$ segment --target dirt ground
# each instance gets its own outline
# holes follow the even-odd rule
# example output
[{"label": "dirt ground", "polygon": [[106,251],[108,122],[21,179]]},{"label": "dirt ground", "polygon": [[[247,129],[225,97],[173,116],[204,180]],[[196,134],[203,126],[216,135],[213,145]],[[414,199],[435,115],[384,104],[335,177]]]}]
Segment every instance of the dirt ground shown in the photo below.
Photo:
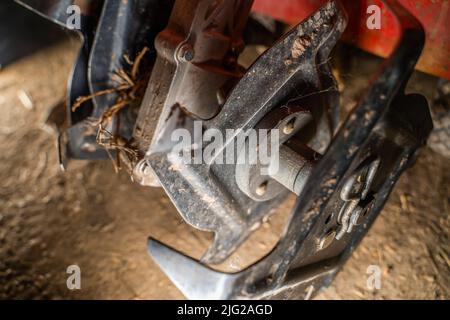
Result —
[{"label": "dirt ground", "polygon": [[[184,298],[147,254],[146,243],[150,235],[197,258],[204,252],[212,238],[210,234],[197,231],[184,223],[162,190],[141,187],[132,183],[126,173],[116,174],[110,162],[74,162],[66,173],[61,172],[58,165],[55,144],[55,133],[44,123],[49,110],[63,99],[67,77],[75,54],[77,43],[70,40],[40,52],[0,71],[0,194],[0,299],[180,299]],[[450,161],[426,148],[414,167],[402,177],[388,203],[373,227],[331,286],[318,295],[318,299],[450,299],[449,197]],[[286,211],[266,222],[257,233],[223,268],[235,270],[255,260],[275,244],[286,217]],[[81,267],[81,290],[71,291],[66,288],[66,267],[75,264]],[[373,291],[367,288],[367,267],[376,264],[382,269],[381,289]],[[417,73],[414,77],[414,88],[431,96],[430,85],[435,79]],[[355,95],[362,85],[356,86],[354,76],[344,74],[346,95]]]}]

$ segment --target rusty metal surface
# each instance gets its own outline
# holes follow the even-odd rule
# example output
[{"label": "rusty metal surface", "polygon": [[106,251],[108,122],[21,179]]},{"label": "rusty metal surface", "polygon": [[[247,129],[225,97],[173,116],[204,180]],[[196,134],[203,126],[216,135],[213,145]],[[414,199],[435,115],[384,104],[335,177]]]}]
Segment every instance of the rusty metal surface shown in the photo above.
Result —
[{"label": "rusty metal surface", "polygon": [[220,110],[230,90],[243,74],[237,63],[237,57],[244,47],[242,35],[253,0],[212,1],[206,0],[177,0],[175,5],[167,28],[159,34],[156,40],[156,48],[158,52],[158,56],[136,124],[134,137],[143,153],[155,151],[165,147],[160,138],[165,135],[164,127],[167,118],[176,111],[205,120],[214,117]]},{"label": "rusty metal surface", "polygon": [[[391,53],[400,34],[400,29],[392,13],[381,0],[342,0],[349,17],[349,25],[345,37],[346,41],[353,43],[360,48],[377,55],[387,57]],[[398,0],[401,4],[411,12],[424,26],[426,34],[426,41],[424,51],[417,65],[417,69],[444,78],[450,79],[450,35],[448,31],[450,18],[450,2],[446,0]],[[302,20],[311,14],[326,1],[322,0],[281,0],[277,1],[267,0],[255,0],[253,10],[293,24]],[[378,30],[370,30],[366,27],[367,15],[367,6],[377,4],[382,9],[382,28]]]}]

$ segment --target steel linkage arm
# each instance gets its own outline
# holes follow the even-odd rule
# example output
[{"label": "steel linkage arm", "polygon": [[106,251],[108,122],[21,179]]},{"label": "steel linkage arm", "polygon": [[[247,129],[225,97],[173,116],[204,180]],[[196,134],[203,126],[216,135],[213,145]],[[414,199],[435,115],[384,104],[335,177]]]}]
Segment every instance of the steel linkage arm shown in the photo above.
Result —
[{"label": "steel linkage arm", "polygon": [[[308,298],[330,283],[342,265],[346,261],[380,212],[401,173],[412,164],[419,148],[423,146],[432,128],[431,118],[425,98],[417,94],[405,95],[404,89],[418,59],[424,44],[424,32],[418,21],[394,1],[386,1],[398,20],[402,35],[390,57],[385,63],[363,97],[336,134],[321,158],[314,166],[292,212],[290,220],[278,244],[269,254],[253,265],[238,273],[226,273],[217,271],[152,239],[148,242],[150,254],[177,286],[188,298],[225,299],[248,298]],[[237,85],[223,109],[230,103],[237,103],[233,99],[249,88],[255,80],[274,96],[286,94],[284,90],[276,90],[263,76],[258,80],[254,74],[263,66],[268,69],[267,73],[278,72],[279,65],[272,57],[275,52],[278,60],[286,59],[286,52],[290,52],[298,39],[303,39],[313,31],[307,27],[322,19],[320,28],[334,24],[338,36],[345,26],[342,9],[337,2],[332,0],[262,56]],[[253,91],[246,91],[252,96],[243,98],[246,110],[253,106],[258,106],[257,110],[250,110],[247,118],[242,122],[253,127],[268,112],[267,103],[260,103],[265,97],[255,97]],[[230,126],[235,119],[227,120],[219,114],[217,122]],[[164,168],[154,160],[155,171],[162,176]],[[173,195],[174,189],[167,185],[166,189],[177,203],[178,197]],[[328,56],[329,50],[325,50],[315,56],[321,58]],[[271,61],[271,65],[264,65],[265,58]],[[296,78],[300,88],[302,78]],[[331,50],[334,40],[326,47]],[[217,261],[206,258],[206,262]],[[294,69],[293,74],[301,69]]]}]

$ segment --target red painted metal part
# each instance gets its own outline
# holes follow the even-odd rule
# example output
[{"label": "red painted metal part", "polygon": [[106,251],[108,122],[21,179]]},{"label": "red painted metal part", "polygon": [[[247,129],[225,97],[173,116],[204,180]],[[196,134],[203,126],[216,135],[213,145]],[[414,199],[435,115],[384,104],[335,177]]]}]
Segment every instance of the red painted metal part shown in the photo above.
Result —
[{"label": "red painted metal part", "polygon": [[[388,57],[399,37],[399,29],[395,18],[381,0],[342,0],[349,17],[349,24],[344,39],[364,50],[383,57]],[[416,69],[444,78],[450,79],[450,0],[397,0],[421,21],[426,31],[426,43],[424,51]],[[304,19],[323,5],[328,0],[255,0],[253,10],[273,17],[291,24],[296,24]],[[368,16],[367,7],[373,4],[378,5],[382,10],[381,30],[369,30],[366,25]]]}]

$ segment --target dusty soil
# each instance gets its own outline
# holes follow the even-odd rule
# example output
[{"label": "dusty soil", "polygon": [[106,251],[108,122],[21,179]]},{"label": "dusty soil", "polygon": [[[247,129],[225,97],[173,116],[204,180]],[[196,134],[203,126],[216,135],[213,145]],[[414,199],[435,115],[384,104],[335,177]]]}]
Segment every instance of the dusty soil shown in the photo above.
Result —
[{"label": "dusty soil", "polygon": [[[211,240],[211,235],[191,228],[184,223],[162,190],[139,187],[131,182],[126,173],[115,174],[111,162],[72,162],[67,173],[61,172],[57,161],[54,132],[44,125],[49,110],[64,98],[65,85],[77,44],[69,41],[40,52],[0,71],[0,187],[0,298],[67,299],[177,299],[184,298],[153,262],[146,252],[146,241],[149,236],[159,239],[197,258],[204,252]],[[414,167],[402,177],[384,210],[367,236],[330,287],[319,295],[319,299],[450,299],[449,200],[450,161],[426,148]],[[274,245],[285,220],[287,209],[281,214],[264,224],[257,234],[222,267],[234,271],[256,259]],[[82,289],[77,291],[69,291],[66,286],[66,267],[74,264],[79,265],[82,272]],[[379,265],[382,271],[382,289],[373,291],[366,287],[368,265]],[[355,75],[343,74],[346,92],[345,104],[352,105],[350,95],[357,96],[362,87]],[[414,88],[432,97],[433,78],[418,74],[414,78]],[[369,62],[366,72],[370,76],[374,67]]]}]

